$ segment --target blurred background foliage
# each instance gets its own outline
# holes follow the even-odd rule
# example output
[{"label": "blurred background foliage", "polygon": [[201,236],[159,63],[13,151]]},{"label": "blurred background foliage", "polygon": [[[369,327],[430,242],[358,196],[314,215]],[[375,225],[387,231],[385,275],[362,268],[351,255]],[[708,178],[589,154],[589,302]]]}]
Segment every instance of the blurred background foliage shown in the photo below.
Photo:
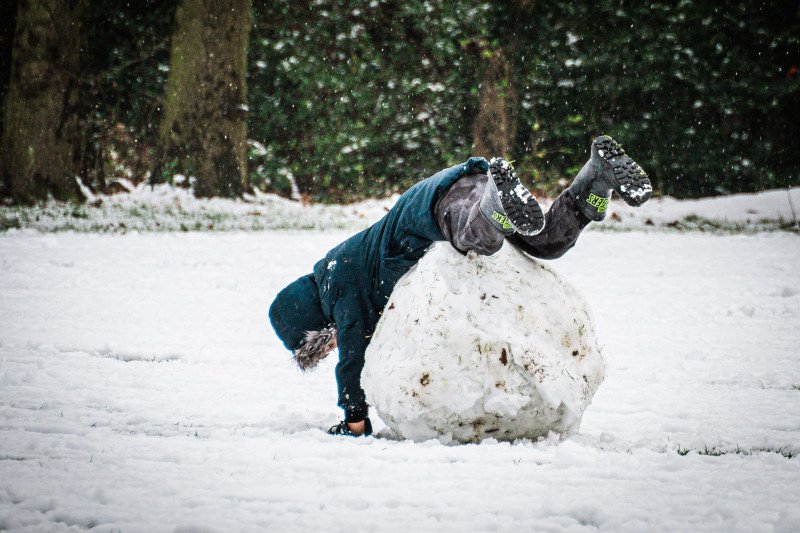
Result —
[{"label": "blurred background foliage", "polygon": [[[507,153],[478,153],[485,156],[503,155],[515,161],[520,173],[541,192],[555,195],[585,162],[591,137],[606,132],[621,141],[651,176],[658,193],[686,197],[752,191],[800,184],[800,6],[797,1],[600,1],[592,3],[524,0],[467,3],[451,0],[408,2],[397,0],[253,0],[248,73],[249,176],[254,188],[313,201],[347,201],[397,192],[441,168],[464,160],[486,143],[476,138],[475,121],[486,99],[501,100],[512,123]],[[85,52],[82,57],[84,162],[83,180],[95,190],[107,190],[116,178],[161,182],[172,178],[169,165],[155,164],[158,131],[174,26],[175,0],[127,2],[96,0],[86,12]],[[6,7],[3,25],[0,89],[4,94],[8,83],[14,7]],[[496,67],[495,91],[485,91],[487,65]]]},{"label": "blurred background foliage", "polygon": [[134,180],[149,179],[160,181],[164,178],[149,175],[155,167],[155,154],[165,86],[169,69],[170,49],[176,1],[142,0],[135,2],[121,2],[113,0],[94,0],[87,12],[83,82],[84,108],[88,146],[87,170],[84,180],[99,190],[115,176]]}]

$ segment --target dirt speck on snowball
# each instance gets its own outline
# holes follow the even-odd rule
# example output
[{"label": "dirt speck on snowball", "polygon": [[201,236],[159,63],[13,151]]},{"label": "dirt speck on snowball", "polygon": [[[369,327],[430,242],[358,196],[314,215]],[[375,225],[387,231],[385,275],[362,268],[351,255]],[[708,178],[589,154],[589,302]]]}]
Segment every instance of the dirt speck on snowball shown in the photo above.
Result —
[{"label": "dirt speck on snowball", "polygon": [[566,436],[577,431],[583,414],[604,377],[605,365],[597,340],[591,311],[585,298],[550,267],[527,256],[507,243],[494,257],[462,256],[447,243],[437,243],[396,286],[367,351],[362,383],[371,406],[396,435],[418,442],[434,438],[447,442],[475,442],[488,438],[507,440],[545,436],[551,431]]}]

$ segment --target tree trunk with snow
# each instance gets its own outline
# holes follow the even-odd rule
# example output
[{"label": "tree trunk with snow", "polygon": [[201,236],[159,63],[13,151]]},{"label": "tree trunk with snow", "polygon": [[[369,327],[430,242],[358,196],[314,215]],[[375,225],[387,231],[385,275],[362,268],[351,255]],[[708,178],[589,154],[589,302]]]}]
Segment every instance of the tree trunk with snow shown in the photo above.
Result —
[{"label": "tree trunk with snow", "polygon": [[29,204],[46,198],[49,194],[62,201],[79,198],[79,189],[75,181],[80,169],[79,153],[80,149],[79,118],[77,114],[80,53],[82,45],[81,15],[85,7],[85,0],[30,0],[20,2],[13,44],[11,75],[6,97],[2,144],[0,148],[0,172],[5,178],[10,195],[18,203]]},{"label": "tree trunk with snow", "polygon": [[172,172],[195,178],[195,193],[201,197],[220,196],[233,197],[241,195],[247,189],[246,126],[246,72],[251,0],[232,0],[225,2],[210,0],[181,0],[176,13],[176,20],[160,135],[162,164]]}]

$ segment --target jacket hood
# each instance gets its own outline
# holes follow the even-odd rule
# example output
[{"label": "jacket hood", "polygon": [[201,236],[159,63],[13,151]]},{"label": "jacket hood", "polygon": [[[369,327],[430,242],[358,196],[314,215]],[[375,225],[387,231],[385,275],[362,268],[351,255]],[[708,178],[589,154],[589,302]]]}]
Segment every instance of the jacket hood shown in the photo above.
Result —
[{"label": "jacket hood", "polygon": [[293,352],[302,346],[306,342],[307,333],[320,331],[330,326],[329,322],[325,317],[321,305],[318,287],[312,275],[310,274],[300,278],[289,285],[280,292],[271,305],[269,311],[269,318],[274,329],[284,344],[286,348]]}]

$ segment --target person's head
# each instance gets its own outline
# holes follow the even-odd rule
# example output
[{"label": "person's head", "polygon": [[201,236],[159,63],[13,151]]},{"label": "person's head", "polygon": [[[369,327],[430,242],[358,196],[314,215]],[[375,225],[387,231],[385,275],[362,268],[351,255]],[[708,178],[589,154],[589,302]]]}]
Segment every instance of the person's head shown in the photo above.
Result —
[{"label": "person's head", "polygon": [[336,329],[325,317],[322,309],[318,288],[312,274],[300,278],[289,285],[278,294],[269,309],[269,317],[273,328],[288,350],[293,352],[298,366],[303,370],[309,370],[318,364],[336,345]]}]

